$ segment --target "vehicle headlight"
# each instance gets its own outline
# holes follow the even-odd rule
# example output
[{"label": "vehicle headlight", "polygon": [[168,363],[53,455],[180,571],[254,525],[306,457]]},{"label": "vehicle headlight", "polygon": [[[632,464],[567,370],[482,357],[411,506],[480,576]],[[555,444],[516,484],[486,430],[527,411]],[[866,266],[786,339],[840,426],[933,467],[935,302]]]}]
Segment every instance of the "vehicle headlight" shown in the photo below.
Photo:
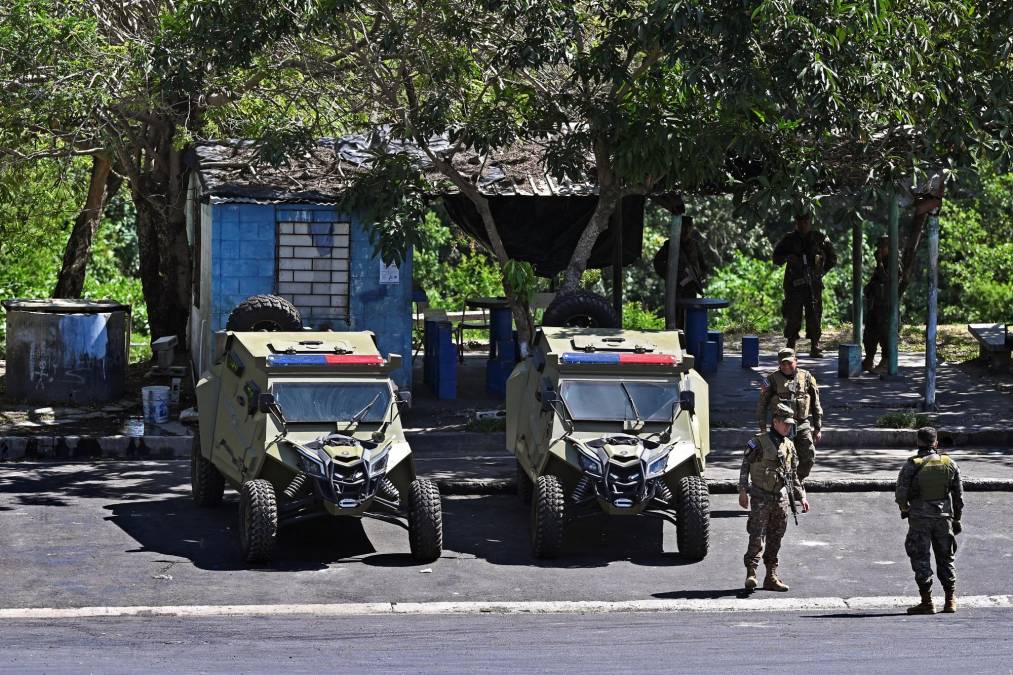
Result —
[{"label": "vehicle headlight", "polygon": [[299,469],[304,473],[319,478],[326,478],[326,473],[325,468],[322,462],[307,451],[297,446],[296,447],[296,459]]},{"label": "vehicle headlight", "polygon": [[650,460],[647,471],[647,477],[652,477],[664,473],[667,465],[670,449],[665,449],[661,455]]},{"label": "vehicle headlight", "polygon": [[387,444],[375,457],[370,454],[365,458],[369,467],[369,475],[375,475],[380,474],[386,471],[389,456],[392,444]]}]

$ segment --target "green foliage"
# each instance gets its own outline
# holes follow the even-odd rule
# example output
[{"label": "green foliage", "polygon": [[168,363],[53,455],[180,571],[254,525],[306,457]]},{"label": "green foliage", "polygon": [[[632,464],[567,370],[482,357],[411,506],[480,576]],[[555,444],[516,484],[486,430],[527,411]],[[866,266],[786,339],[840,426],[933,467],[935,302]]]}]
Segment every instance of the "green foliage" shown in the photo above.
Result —
[{"label": "green foliage", "polygon": [[875,426],[881,428],[910,429],[915,429],[929,425],[929,416],[924,413],[916,413],[912,411],[897,411],[884,414],[876,419]]},{"label": "green foliage", "polygon": [[708,296],[730,300],[730,306],[717,312],[715,319],[715,329],[731,332],[761,332],[773,330],[781,323],[780,306],[783,296],[782,287],[783,271],[767,261],[758,259],[736,252],[730,263],[719,269],[708,283],[706,289]]},{"label": "green foliage", "polygon": [[479,419],[470,419],[465,426],[465,430],[471,432],[492,433],[505,431],[506,427],[506,416],[497,416],[495,417],[486,417]]},{"label": "green foliage", "polygon": [[980,191],[976,196],[946,202],[941,212],[940,225],[940,314],[942,323],[1013,322],[1013,173],[1000,176],[989,176],[982,183]]},{"label": "green foliage", "polygon": [[530,263],[513,260],[509,260],[503,270],[503,276],[506,283],[510,288],[514,297],[523,300],[528,306],[532,302],[534,295],[538,288],[538,280]]},{"label": "green foliage", "polygon": [[665,328],[665,319],[652,311],[643,307],[640,303],[628,301],[623,304],[623,328],[637,330],[659,330]]},{"label": "green foliage", "polygon": [[473,241],[442,223],[436,213],[430,211],[423,217],[419,235],[423,242],[413,253],[413,273],[415,286],[426,291],[430,306],[455,311],[462,310],[466,297],[503,296],[502,275],[498,267],[488,254]]}]

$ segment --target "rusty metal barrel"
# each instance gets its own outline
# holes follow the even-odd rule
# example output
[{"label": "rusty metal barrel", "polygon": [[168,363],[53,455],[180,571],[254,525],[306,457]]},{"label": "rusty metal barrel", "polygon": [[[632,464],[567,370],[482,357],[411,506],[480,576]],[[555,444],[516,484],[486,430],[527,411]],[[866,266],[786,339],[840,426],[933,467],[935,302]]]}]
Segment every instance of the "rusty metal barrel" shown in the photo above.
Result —
[{"label": "rusty metal barrel", "polygon": [[93,405],[111,402],[123,397],[128,360],[131,316],[129,306],[106,300],[100,301],[53,299],[14,299],[2,303],[7,313],[6,382],[8,395],[13,399],[36,403],[63,403],[77,405]]}]

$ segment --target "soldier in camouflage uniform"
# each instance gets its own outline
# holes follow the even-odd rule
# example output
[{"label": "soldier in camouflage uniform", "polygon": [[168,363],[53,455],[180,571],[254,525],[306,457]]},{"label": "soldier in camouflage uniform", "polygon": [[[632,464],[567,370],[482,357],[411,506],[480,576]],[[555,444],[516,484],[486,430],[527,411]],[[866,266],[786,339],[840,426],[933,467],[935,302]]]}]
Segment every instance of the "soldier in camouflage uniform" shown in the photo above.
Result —
[{"label": "soldier in camouflage uniform", "polygon": [[[877,241],[875,256],[876,264],[872,275],[864,288],[864,318],[863,343],[866,354],[862,364],[863,370],[871,372],[881,372],[885,370],[885,363],[887,356],[890,315],[889,296],[889,273],[888,266],[890,250],[889,236],[883,235]],[[881,349],[881,361],[877,366],[873,367],[877,347]]]},{"label": "soldier in camouflage uniform", "polygon": [[809,504],[803,487],[796,474],[797,458],[790,436],[791,427],[795,422],[792,409],[787,404],[777,404],[773,414],[771,431],[755,435],[747,444],[740,470],[739,483],[739,505],[750,510],[747,526],[749,541],[744,560],[746,571],[745,587],[749,592],[757,587],[756,571],[762,556],[766,570],[763,589],[783,592],[790,588],[777,577],[778,554],[787,525],[789,502],[787,490],[793,488],[795,498],[801,502],[803,512],[809,512]]},{"label": "soldier in camouflage uniform", "polygon": [[[691,216],[683,216],[679,248],[679,258],[675,294],[677,299],[700,297],[703,293],[703,283],[709,270],[704,258],[702,247]],[[670,245],[670,241],[666,239],[655,255],[652,262],[655,272],[662,280],[666,280]],[[685,311],[684,307],[677,307],[676,327],[680,328],[684,327]]]},{"label": "soldier in camouflage uniform", "polygon": [[943,613],[956,612],[954,555],[957,548],[955,535],[961,532],[961,518],[963,507],[961,478],[956,463],[946,455],[937,452],[938,445],[936,429],[924,426],[917,431],[918,447],[917,455],[909,459],[899,474],[896,490],[896,501],[900,508],[902,518],[908,519],[909,527],[905,545],[921,596],[921,602],[907,609],[908,614],[935,614],[931,591],[933,573],[930,556],[934,551],[936,562],[936,573],[944,589],[945,601]]},{"label": "soldier in camouflage uniform", "polygon": [[783,284],[785,296],[782,306],[782,315],[785,321],[784,333],[788,347],[795,348],[798,339],[804,312],[806,327],[806,336],[810,341],[810,356],[821,357],[824,353],[818,348],[821,334],[823,275],[837,264],[837,257],[826,234],[812,229],[811,216],[801,215],[796,218],[794,231],[785,235],[776,245],[773,252],[773,260],[776,265],[786,265]]},{"label": "soldier in camouflage uniform", "polygon": [[756,413],[758,425],[761,433],[767,432],[766,420],[772,411],[772,407],[779,402],[787,404],[792,408],[797,425],[793,442],[798,454],[798,476],[803,482],[809,475],[814,465],[816,444],[821,440],[821,430],[823,413],[820,401],[818,385],[813,375],[807,370],[798,368],[796,355],[793,349],[785,348],[778,353],[779,368],[765,378],[761,386],[761,393]]}]

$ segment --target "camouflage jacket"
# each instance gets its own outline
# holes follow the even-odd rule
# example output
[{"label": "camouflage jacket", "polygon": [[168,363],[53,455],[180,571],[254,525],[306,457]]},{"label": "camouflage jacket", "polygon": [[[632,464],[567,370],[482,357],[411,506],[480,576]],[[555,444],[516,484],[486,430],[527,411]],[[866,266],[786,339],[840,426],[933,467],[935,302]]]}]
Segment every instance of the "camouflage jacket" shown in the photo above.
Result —
[{"label": "camouflage jacket", "polygon": [[[875,310],[888,307],[889,301],[889,269],[888,260],[881,260],[877,258],[876,265],[870,278],[863,289],[866,303],[867,310]],[[903,270],[898,260],[898,280],[903,276]]]},{"label": "camouflage jacket", "polygon": [[[811,230],[806,236],[795,230],[781,238],[773,250],[773,262],[777,265],[786,265],[783,284],[786,291],[806,287],[803,261],[803,257],[812,268],[814,281],[822,287],[822,277],[826,272],[837,264],[837,257],[827,236],[818,230]],[[790,260],[788,256],[795,256],[797,260]]]},{"label": "camouflage jacket", "polygon": [[766,435],[775,447],[783,451],[787,458],[787,468],[792,478],[796,500],[805,499],[806,493],[797,475],[798,457],[792,441],[772,430],[756,435],[747,442],[740,468],[738,485],[741,490],[748,490],[750,496],[763,499],[779,498],[783,502],[787,502],[787,490],[784,486],[776,496],[752,484],[750,477],[752,464],[764,462],[764,454],[762,446],[762,437]]},{"label": "camouflage jacket", "polygon": [[761,393],[756,412],[758,425],[761,429],[767,426],[774,406],[779,402],[784,402],[793,408],[799,428],[806,428],[802,425],[810,424],[814,431],[821,430],[823,413],[820,401],[818,385],[813,375],[806,370],[797,367],[795,377],[786,376],[778,369],[765,378],[766,386]]},{"label": "camouflage jacket", "polygon": [[[898,477],[895,498],[900,508],[907,511],[911,517],[919,517],[938,518],[951,517],[956,520],[960,520],[964,504],[962,499],[963,489],[958,467],[954,461],[949,460],[948,467],[951,472],[947,497],[940,500],[924,500],[918,498],[917,491],[913,489],[919,468],[912,456],[905,464]],[[931,448],[919,448],[916,458],[928,458],[939,453]]]}]

